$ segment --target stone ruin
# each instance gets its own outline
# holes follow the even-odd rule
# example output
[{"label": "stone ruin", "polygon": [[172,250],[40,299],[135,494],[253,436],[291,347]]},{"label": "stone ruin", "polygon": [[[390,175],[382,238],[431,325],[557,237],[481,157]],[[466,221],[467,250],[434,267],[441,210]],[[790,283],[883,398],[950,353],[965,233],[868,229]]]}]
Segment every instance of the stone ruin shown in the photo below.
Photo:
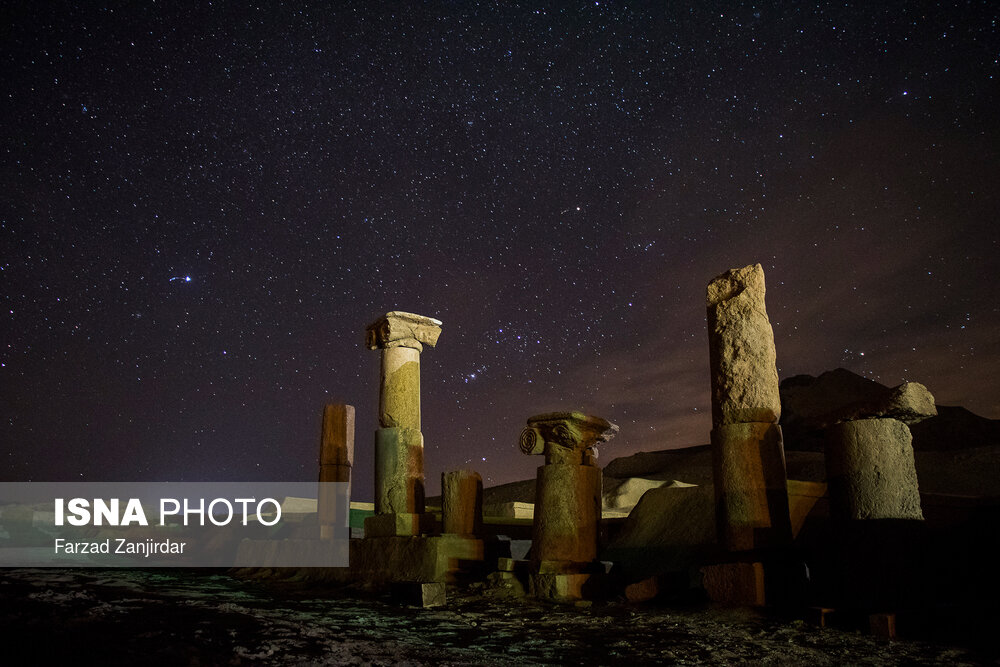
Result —
[{"label": "stone ruin", "polygon": [[923,520],[910,426],[937,414],[934,398],[924,385],[914,382],[906,382],[886,391],[876,392],[859,400],[843,403],[801,420],[798,428],[822,433],[825,441],[824,448],[832,516],[843,520],[894,519]]},{"label": "stone ruin", "polygon": [[423,452],[424,442],[421,428],[420,393],[420,356],[424,345],[435,347],[441,332],[441,322],[436,319],[393,310],[366,328],[366,345],[368,349],[381,351],[378,421],[379,426],[375,433],[375,515],[365,521],[365,536],[418,535],[432,530],[433,517],[425,513]]},{"label": "stone ruin", "polygon": [[719,540],[730,551],[743,551],[763,547],[783,546],[791,540],[781,426],[777,424],[781,411],[773,334],[764,303],[765,286],[762,267],[758,264],[728,271],[710,282],[707,289],[707,306],[713,428],[711,435]]},{"label": "stone ruin", "polygon": [[588,416],[578,412],[543,413],[530,418],[520,436],[519,448],[526,455],[544,455],[545,463],[537,469],[535,507],[532,532],[530,591],[537,597],[562,600],[581,599],[584,595],[584,587],[597,568],[598,531],[602,510],[602,471],[596,464],[598,444],[610,441],[618,432],[618,426],[598,417]]},{"label": "stone ruin", "polygon": [[319,483],[317,506],[317,512],[321,540],[329,540],[334,538],[334,528],[338,523],[338,512],[348,508],[338,508],[330,487],[323,483],[330,482],[350,483],[354,456],[355,416],[354,406],[339,404],[329,404],[324,406],[319,463]]},{"label": "stone ruin", "polygon": [[[718,557],[700,556],[703,587],[714,600],[743,604],[763,605],[766,583],[787,576],[775,555],[786,552],[793,538],[786,475],[774,337],[764,304],[764,275],[760,264],[731,270],[711,280],[706,291],[712,411],[711,452]],[[365,519],[365,538],[352,540],[349,579],[410,585],[418,605],[443,602],[444,584],[470,563],[489,573],[484,545],[483,486],[480,475],[473,470],[454,470],[442,473],[441,523],[426,509],[424,494],[424,440],[421,428],[419,357],[425,346],[435,347],[441,332],[440,320],[393,310],[366,328],[366,347],[380,352],[378,425],[374,435],[375,481],[374,515]],[[576,411],[540,414],[529,418],[518,443],[523,454],[544,456],[536,478],[530,554],[518,577],[509,551],[492,553],[498,566],[485,581],[519,588],[525,579],[531,594],[544,600],[571,601],[589,597],[606,570],[599,558],[602,527],[602,471],[597,465],[597,446],[610,441],[620,429],[605,419]],[[824,433],[831,515],[846,521],[922,518],[908,425],[934,414],[934,399],[921,384],[907,383],[889,392],[811,415],[798,427]],[[347,405],[327,405],[324,411],[319,480],[349,482],[353,463],[354,409]],[[321,539],[330,539],[335,518],[321,496],[317,504]]]},{"label": "stone ruin", "polygon": [[392,582],[402,589],[401,596],[422,606],[440,604],[444,599],[444,582],[457,570],[459,561],[482,561],[483,543],[479,537],[482,525],[482,484],[478,474],[470,471],[459,471],[445,475],[442,482],[449,498],[443,535],[438,533],[434,514],[425,511],[424,440],[421,428],[419,356],[424,346],[435,347],[441,332],[441,320],[399,311],[391,311],[366,328],[366,347],[381,351],[378,422],[374,437],[374,465],[375,487],[374,515],[364,519],[364,539],[351,541],[351,577],[373,582]]},{"label": "stone ruin", "polygon": [[[712,280],[706,289],[713,427],[711,441],[718,541],[731,555],[702,568],[704,588],[714,600],[763,605],[766,589],[789,590],[802,586],[807,573],[790,571],[786,553],[792,537],[782,430],[778,424],[781,408],[773,333],[766,312],[764,274],[759,264],[728,271]],[[799,429],[823,431],[831,517],[846,521],[874,519],[923,519],[908,425],[935,414],[933,398],[921,384],[906,383],[888,393],[845,404],[796,425]]]}]

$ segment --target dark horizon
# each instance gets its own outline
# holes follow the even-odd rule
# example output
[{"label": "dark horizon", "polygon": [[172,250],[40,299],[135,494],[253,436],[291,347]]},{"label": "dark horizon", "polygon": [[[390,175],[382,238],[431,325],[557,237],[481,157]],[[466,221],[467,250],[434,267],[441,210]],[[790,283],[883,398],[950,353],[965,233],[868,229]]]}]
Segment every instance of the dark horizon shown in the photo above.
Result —
[{"label": "dark horizon", "polygon": [[379,354],[364,349],[364,326],[391,309],[442,319],[440,344],[422,354],[422,404],[429,494],[446,468],[472,467],[488,486],[531,477],[539,463],[515,448],[527,416],[577,408],[619,424],[622,433],[599,453],[601,463],[633,452],[705,444],[711,427],[704,297],[708,280],[732,267],[763,264],[780,377],[844,368],[891,386],[910,379],[925,384],[939,402],[1000,419],[1000,308],[990,282],[1000,271],[997,184],[1000,144],[996,11],[986,2],[935,7],[743,6],[709,3],[689,8],[591,2],[532,9],[484,4],[393,6],[346,3],[261,9],[238,6],[48,10],[25,6],[6,11],[3,191],[0,427],[6,480],[314,480],[322,406],[331,401],[357,406],[355,498],[370,498]]}]

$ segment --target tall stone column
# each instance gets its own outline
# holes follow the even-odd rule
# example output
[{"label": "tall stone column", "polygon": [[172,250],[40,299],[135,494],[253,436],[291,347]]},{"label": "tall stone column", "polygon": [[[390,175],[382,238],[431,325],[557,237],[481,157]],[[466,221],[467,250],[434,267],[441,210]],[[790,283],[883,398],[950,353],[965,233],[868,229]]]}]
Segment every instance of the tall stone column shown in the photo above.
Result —
[{"label": "tall stone column", "polygon": [[329,482],[350,483],[354,454],[355,418],[355,406],[340,404],[329,404],[324,406],[319,464],[318,518],[321,539],[333,539],[334,533],[332,526],[345,523],[338,520],[338,513],[349,512],[349,508],[338,507],[331,487],[325,483]]},{"label": "tall stone column", "polygon": [[588,416],[579,412],[544,413],[530,418],[520,437],[520,447],[523,453],[544,455],[546,463],[538,468],[531,547],[533,570],[531,588],[537,597],[557,599],[580,599],[583,595],[583,587],[590,575],[589,571],[597,558],[599,522],[601,518],[602,474],[596,463],[596,446],[613,438],[619,430],[617,426],[599,417]]},{"label": "tall stone column", "polygon": [[785,544],[791,539],[782,435],[777,423],[780,416],[780,401],[773,334],[764,303],[765,288],[763,268],[758,264],[728,271],[712,280],[707,287],[707,311],[711,376],[713,473],[715,487],[717,523],[720,542],[730,550],[737,551]]},{"label": "tall stone column", "polygon": [[424,514],[423,436],[420,430],[420,383],[419,360],[424,345],[435,346],[441,332],[441,321],[432,318],[393,310],[370,325],[366,331],[366,344],[369,349],[381,351],[381,364],[378,419],[380,424],[375,434],[375,516],[366,520],[366,535],[413,535],[422,533],[433,519]]}]

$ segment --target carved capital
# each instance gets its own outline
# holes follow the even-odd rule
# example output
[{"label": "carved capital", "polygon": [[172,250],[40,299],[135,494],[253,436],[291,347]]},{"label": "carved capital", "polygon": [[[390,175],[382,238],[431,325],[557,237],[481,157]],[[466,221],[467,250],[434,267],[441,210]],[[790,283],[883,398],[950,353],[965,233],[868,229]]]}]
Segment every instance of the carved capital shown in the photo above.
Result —
[{"label": "carved capital", "polygon": [[562,412],[558,413],[546,413],[529,418],[527,427],[522,431],[519,445],[522,452],[526,454],[545,454],[546,463],[570,463],[582,465],[595,465],[597,444],[610,441],[618,432],[618,426],[598,417],[589,416],[579,412]]},{"label": "carved capital", "polygon": [[366,330],[366,346],[373,350],[400,346],[413,348],[421,351],[424,344],[434,347],[440,335],[442,322],[436,319],[400,311],[391,311],[368,326]]}]

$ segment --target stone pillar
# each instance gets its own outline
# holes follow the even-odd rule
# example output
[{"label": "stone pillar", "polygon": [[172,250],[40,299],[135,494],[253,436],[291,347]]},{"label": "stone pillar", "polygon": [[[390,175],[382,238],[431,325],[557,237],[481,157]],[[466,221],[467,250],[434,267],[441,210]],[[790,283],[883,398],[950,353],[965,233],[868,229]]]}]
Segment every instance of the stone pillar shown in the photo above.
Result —
[{"label": "stone pillar", "polygon": [[713,471],[719,540],[727,549],[735,551],[786,544],[790,539],[790,529],[783,447],[780,428],[777,424],[781,412],[773,335],[764,304],[765,287],[762,267],[758,264],[728,271],[712,280],[707,287],[707,310],[711,380]]},{"label": "stone pillar", "polygon": [[375,434],[375,516],[366,520],[366,535],[408,535],[419,534],[429,527],[432,518],[424,514],[423,436],[420,430],[420,388],[419,357],[424,345],[435,346],[441,331],[440,320],[394,310],[370,325],[365,332],[367,348],[381,350],[381,370],[379,398],[379,426]]},{"label": "stone pillar", "polygon": [[601,514],[602,477],[600,468],[596,466],[596,446],[613,438],[619,430],[617,426],[603,419],[575,412],[541,414],[530,418],[520,437],[520,447],[523,453],[545,455],[545,464],[538,468],[532,535],[532,568],[531,589],[537,597],[561,599],[577,599],[583,596],[583,587],[590,575],[598,550],[598,530]]},{"label": "stone pillar", "polygon": [[331,488],[325,482],[350,483],[354,455],[355,409],[352,405],[334,404],[324,406],[319,464],[318,518],[321,539],[334,539],[333,526],[338,524],[337,512],[349,512],[349,508],[338,508]]},{"label": "stone pillar", "polygon": [[782,546],[790,540],[791,531],[781,427],[772,423],[751,422],[747,423],[718,425],[711,434],[716,505],[717,533],[721,543],[730,550],[739,551],[771,546]]},{"label": "stone pillar", "polygon": [[476,472],[469,470],[456,470],[442,473],[442,513],[443,533],[469,537],[479,537],[482,532],[482,510],[483,488],[481,476]]},{"label": "stone pillar", "polygon": [[825,453],[832,517],[851,520],[880,519],[923,519],[910,430],[906,424],[894,418],[869,418],[842,422],[828,427]]}]

